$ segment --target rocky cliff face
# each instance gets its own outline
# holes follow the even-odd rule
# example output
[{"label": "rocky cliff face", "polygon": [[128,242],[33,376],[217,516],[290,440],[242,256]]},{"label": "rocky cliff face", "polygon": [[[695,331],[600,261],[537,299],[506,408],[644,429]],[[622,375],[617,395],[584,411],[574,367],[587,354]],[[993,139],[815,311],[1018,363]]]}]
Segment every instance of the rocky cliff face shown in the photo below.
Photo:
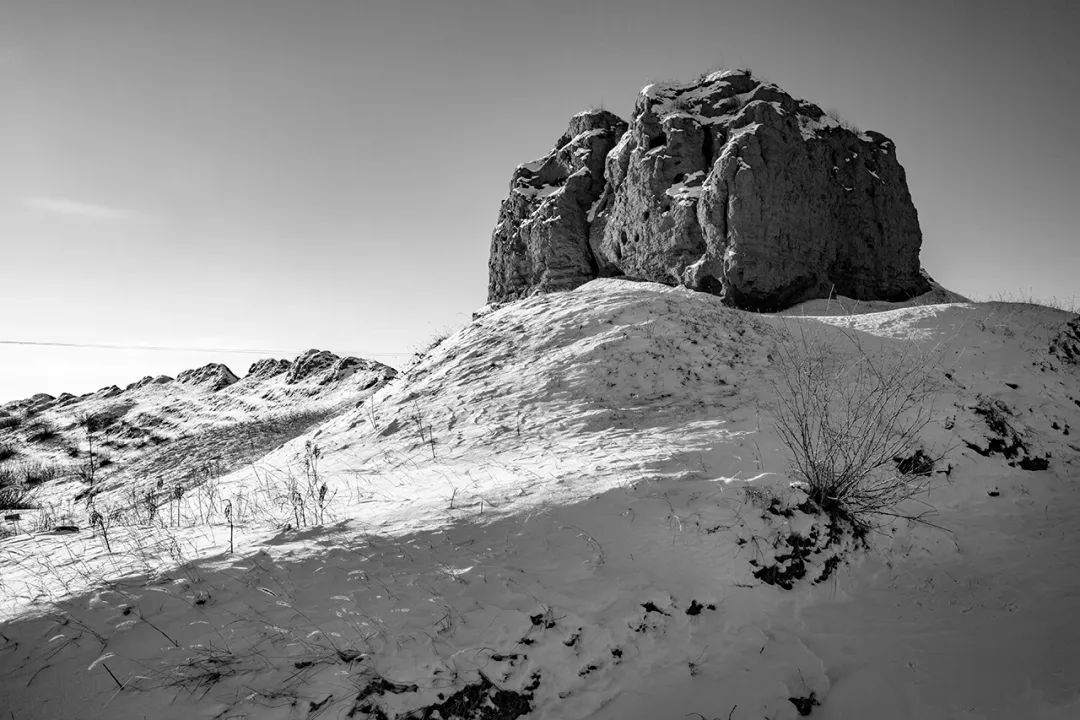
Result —
[{"label": "rocky cliff face", "polygon": [[777,87],[738,70],[709,74],[695,83],[650,85],[640,93],[629,126],[605,111],[578,115],[551,155],[516,170],[493,237],[488,301],[509,300],[528,293],[572,288],[596,276],[622,276],[685,286],[716,294],[738,307],[771,310],[832,293],[868,300],[902,300],[930,289],[919,268],[920,228],[893,142],[881,134],[847,128],[812,103],[795,99]]},{"label": "rocky cliff face", "polygon": [[626,130],[628,124],[610,112],[598,110],[575,115],[553,150],[543,158],[517,167],[511,179],[509,197],[503,202],[492,240],[489,268],[489,300],[510,300],[535,291],[545,292],[573,288],[597,276],[598,269],[588,242],[591,209],[604,189],[604,167],[606,156]]}]

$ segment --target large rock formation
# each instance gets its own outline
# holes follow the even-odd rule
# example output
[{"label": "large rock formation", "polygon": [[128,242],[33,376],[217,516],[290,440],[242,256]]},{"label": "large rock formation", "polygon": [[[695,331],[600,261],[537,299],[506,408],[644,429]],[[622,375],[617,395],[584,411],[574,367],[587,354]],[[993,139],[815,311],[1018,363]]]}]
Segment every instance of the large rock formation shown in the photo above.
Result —
[{"label": "large rock formation", "polygon": [[554,151],[544,158],[516,169],[492,239],[488,301],[504,301],[534,292],[572,288],[596,276],[619,276],[681,285],[716,294],[738,307],[772,310],[831,293],[867,300],[902,300],[930,289],[918,266],[922,234],[893,142],[879,133],[854,131],[820,109],[740,70],[705,75],[697,83],[649,85],[640,94],[629,126],[603,110],[577,115]]}]

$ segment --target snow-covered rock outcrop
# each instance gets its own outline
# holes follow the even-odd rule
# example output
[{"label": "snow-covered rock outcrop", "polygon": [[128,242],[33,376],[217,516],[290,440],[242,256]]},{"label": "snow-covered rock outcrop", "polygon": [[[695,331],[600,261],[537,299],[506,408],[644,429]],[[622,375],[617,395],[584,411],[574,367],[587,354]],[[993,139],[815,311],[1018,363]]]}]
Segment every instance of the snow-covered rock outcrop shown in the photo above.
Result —
[{"label": "snow-covered rock outcrop", "polygon": [[[397,370],[378,362],[311,349],[292,360],[263,359],[254,363],[242,379],[220,362],[178,372],[175,380],[165,375],[145,377],[121,389],[115,385],[79,397],[65,392],[56,398],[42,394],[0,405],[0,444],[12,451],[0,464],[0,473],[36,477],[44,475],[74,476],[94,462],[97,488],[130,487],[133,482],[183,479],[212,459],[216,471],[258,457],[269,449],[360,403],[397,375]],[[88,437],[82,418],[94,418],[93,437]]]},{"label": "snow-covered rock outcrop", "polygon": [[[901,301],[930,290],[918,264],[922,238],[916,212],[892,141],[877,132],[857,132],[820,109],[740,70],[711,73],[691,84],[650,84],[640,93],[627,131],[609,112],[580,115],[573,119],[593,118],[593,124],[567,132],[581,131],[570,145],[569,158],[584,158],[549,177],[541,175],[564,150],[558,148],[546,158],[518,168],[493,237],[488,300],[503,301],[536,291],[568,289],[597,276],[620,276],[683,286],[720,295],[730,304],[744,308],[774,310],[833,293],[863,300]],[[601,169],[594,157],[617,137]],[[591,129],[601,117],[603,129]]]},{"label": "snow-covered rock outcrop", "polygon": [[178,374],[176,381],[184,384],[200,386],[211,391],[217,391],[229,386],[240,379],[226,366],[219,363],[211,363],[198,368],[186,370]]}]

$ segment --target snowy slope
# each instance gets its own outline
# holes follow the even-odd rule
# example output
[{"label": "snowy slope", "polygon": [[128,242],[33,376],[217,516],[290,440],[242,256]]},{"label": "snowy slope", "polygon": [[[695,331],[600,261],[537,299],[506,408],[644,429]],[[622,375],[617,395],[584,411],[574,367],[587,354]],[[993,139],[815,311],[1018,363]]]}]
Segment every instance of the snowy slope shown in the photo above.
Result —
[{"label": "snowy slope", "polygon": [[[1069,718],[1080,716],[1080,631],[1072,621],[1080,601],[1077,464],[1080,369],[1058,347],[1072,315],[1038,306],[958,303],[917,306],[856,315],[768,316],[731,310],[709,296],[650,284],[603,280],[487,311],[365,401],[243,468],[201,484],[158,513],[156,524],[111,526],[109,553],[100,535],[20,534],[0,542],[0,610],[7,618],[0,644],[5,705],[14,717],[178,717],[793,718],[808,710],[814,717]],[[853,336],[866,352],[913,353],[928,361],[936,420],[922,440],[945,456],[918,510],[933,507],[932,526],[896,520],[858,542],[847,529],[803,508],[771,419],[776,348],[791,333],[811,333],[854,359]],[[772,585],[790,568],[791,538],[812,539],[803,574]],[[123,487],[99,494],[99,507],[123,506]],[[226,501],[236,522],[230,555]]]}]

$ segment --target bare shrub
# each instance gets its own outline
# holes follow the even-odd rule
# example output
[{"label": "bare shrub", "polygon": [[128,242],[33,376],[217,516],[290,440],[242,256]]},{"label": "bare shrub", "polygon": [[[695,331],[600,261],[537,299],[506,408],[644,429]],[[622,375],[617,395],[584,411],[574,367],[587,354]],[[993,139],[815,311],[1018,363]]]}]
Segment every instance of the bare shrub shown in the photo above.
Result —
[{"label": "bare shrub", "polygon": [[126,502],[126,509],[130,524],[149,526],[153,525],[155,520],[159,517],[159,512],[162,502],[152,489],[133,486],[129,487]]},{"label": "bare shrub", "polygon": [[65,468],[61,465],[49,465],[36,463],[9,463],[0,469],[0,509],[25,509],[31,507],[28,497],[32,489],[46,480],[51,480],[64,474]]},{"label": "bare shrub", "polygon": [[325,523],[328,502],[334,498],[328,492],[328,485],[320,479],[318,467],[321,451],[318,445],[309,440],[305,443],[303,461],[304,480],[298,479],[291,471],[287,473],[283,488],[284,494],[291,509],[293,519],[296,528]]},{"label": "bare shrub", "polygon": [[46,442],[55,439],[58,435],[58,430],[54,424],[47,420],[43,419],[37,419],[26,426],[26,438],[28,442]]},{"label": "bare shrub", "polygon": [[49,465],[41,463],[19,463],[0,469],[0,510],[24,510],[40,508],[39,504],[30,498],[32,489],[46,480],[50,480],[63,475],[65,471],[64,465]]},{"label": "bare shrub", "polygon": [[309,440],[305,443],[304,458],[304,471],[306,482],[305,491],[314,515],[314,522],[321,525],[325,523],[327,506],[329,502],[333,500],[333,495],[328,495],[328,485],[319,478],[318,464],[321,456],[321,451],[318,445]]},{"label": "bare shrub", "polygon": [[94,483],[95,475],[97,469],[101,465],[95,460],[94,447],[94,433],[100,426],[99,419],[93,413],[81,413],[76,418],[76,425],[85,432],[88,448],[88,460],[81,473],[85,482],[92,487]]},{"label": "bare shrub", "polygon": [[305,443],[302,459],[302,475],[296,474],[291,466],[284,469],[251,466],[255,479],[255,486],[248,495],[237,495],[233,497],[232,513],[237,525],[247,518],[275,526],[295,529],[323,524],[336,518],[331,506],[337,495],[337,490],[331,490],[318,467],[322,453],[317,444],[309,440]]},{"label": "bare shrub", "polygon": [[1046,297],[1036,295],[1033,289],[1029,287],[1025,290],[1018,290],[1007,292],[999,292],[983,300],[978,298],[977,301],[1033,305],[1050,308],[1075,314],[1080,313],[1080,296],[1074,295],[1067,297],[1052,296]]},{"label": "bare shrub", "polygon": [[406,370],[411,370],[421,363],[425,359],[445,341],[452,333],[445,330],[436,333],[430,339],[414,352]]},{"label": "bare shrub", "polygon": [[721,72],[726,69],[722,62],[717,64],[712,65],[705,70],[699,73],[696,80],[697,84],[701,84],[705,82],[710,75]]},{"label": "bare shrub", "polygon": [[31,530],[35,532],[41,532],[50,531],[59,526],[78,526],[77,517],[79,510],[73,501],[65,502],[45,502],[40,505],[32,523]]},{"label": "bare shrub", "polygon": [[15,477],[14,479],[0,479],[0,510],[7,510],[24,509],[28,507],[27,498],[30,489],[25,483]]},{"label": "bare shrub", "polygon": [[923,491],[929,478],[920,469],[896,461],[921,450],[920,435],[932,419],[929,379],[930,358],[911,349],[902,352],[891,346],[874,353],[866,349],[855,332],[840,332],[854,353],[840,353],[834,344],[820,337],[810,337],[804,330],[778,346],[779,379],[775,383],[777,398],[774,409],[778,434],[791,453],[792,473],[804,484],[811,500],[824,510],[845,517],[858,527],[868,528],[874,515],[897,516],[916,519],[920,516],[896,513],[895,506]]},{"label": "bare shrub", "polygon": [[107,552],[112,552],[108,533],[112,523],[114,516],[110,511],[101,512],[91,504],[88,509],[89,511],[89,524],[95,531],[100,529],[103,541]]},{"label": "bare shrub", "polygon": [[73,472],[73,468],[69,465],[61,463],[25,462],[15,466],[10,471],[19,474],[27,485],[34,486],[69,475]]}]

